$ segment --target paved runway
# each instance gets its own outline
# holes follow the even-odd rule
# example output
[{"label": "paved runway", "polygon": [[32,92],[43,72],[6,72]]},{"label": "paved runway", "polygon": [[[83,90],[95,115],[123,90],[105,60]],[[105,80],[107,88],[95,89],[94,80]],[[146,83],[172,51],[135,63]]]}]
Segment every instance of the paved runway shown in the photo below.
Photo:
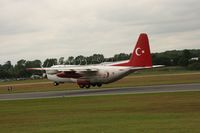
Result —
[{"label": "paved runway", "polygon": [[75,90],[57,91],[39,92],[26,93],[22,93],[4,94],[0,94],[0,100],[9,100],[26,99],[30,99],[47,98],[66,97],[74,97],[85,96],[104,95],[109,95],[128,94],[149,93],[171,92],[193,91],[200,91],[200,83],[196,83],[194,84],[182,84],[168,85],[164,85],[146,86],[130,87],[112,88],[108,88],[90,89],[86,90],[86,89],[79,90]]}]

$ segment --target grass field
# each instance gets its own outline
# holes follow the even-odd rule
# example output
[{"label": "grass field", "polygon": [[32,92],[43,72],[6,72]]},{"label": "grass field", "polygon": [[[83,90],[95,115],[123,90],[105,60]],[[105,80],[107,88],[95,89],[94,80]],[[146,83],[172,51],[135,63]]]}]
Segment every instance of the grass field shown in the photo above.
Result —
[{"label": "grass field", "polygon": [[0,101],[0,132],[5,133],[77,133],[151,133],[200,133],[200,92],[178,92],[176,93],[168,93],[146,94],[119,95],[117,96],[95,96],[87,97],[65,98],[46,99],[30,100],[4,101]]},{"label": "grass field", "polygon": [[[162,73],[164,72],[158,73],[157,71],[154,73],[150,71],[145,74],[142,71],[142,74],[136,73],[135,75],[133,74],[118,81],[107,85],[103,85],[104,88],[121,87],[127,87],[138,86],[151,85],[170,84],[190,83],[200,83],[200,72],[191,72],[171,73]],[[14,87],[14,89],[12,93],[27,92],[50,91],[54,91],[70,89],[79,89],[77,84],[73,83],[68,83],[62,84],[58,86],[53,86],[52,83],[47,80],[27,80],[25,81],[20,81],[1,83],[0,86],[0,93],[9,93],[7,89],[7,85],[10,85]]]}]

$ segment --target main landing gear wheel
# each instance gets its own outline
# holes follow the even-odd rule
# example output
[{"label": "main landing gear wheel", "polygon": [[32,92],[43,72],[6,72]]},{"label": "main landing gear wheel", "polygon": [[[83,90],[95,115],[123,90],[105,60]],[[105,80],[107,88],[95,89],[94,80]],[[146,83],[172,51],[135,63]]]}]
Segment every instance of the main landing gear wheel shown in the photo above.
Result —
[{"label": "main landing gear wheel", "polygon": [[97,85],[93,83],[90,85],[94,87]]},{"label": "main landing gear wheel", "polygon": [[80,88],[84,88],[86,86],[81,84],[79,86]]},{"label": "main landing gear wheel", "polygon": [[86,84],[85,86],[86,88],[90,88],[90,84]]},{"label": "main landing gear wheel", "polygon": [[81,88],[85,88],[84,87],[88,89],[92,86],[95,87],[96,86],[101,87],[103,85],[100,83],[95,84],[97,83],[95,83],[91,83],[93,84],[79,84],[80,89]]},{"label": "main landing gear wheel", "polygon": [[103,85],[100,83],[98,83],[97,86],[100,87]]},{"label": "main landing gear wheel", "polygon": [[58,86],[60,84],[57,82],[52,83],[55,85],[53,86]]}]

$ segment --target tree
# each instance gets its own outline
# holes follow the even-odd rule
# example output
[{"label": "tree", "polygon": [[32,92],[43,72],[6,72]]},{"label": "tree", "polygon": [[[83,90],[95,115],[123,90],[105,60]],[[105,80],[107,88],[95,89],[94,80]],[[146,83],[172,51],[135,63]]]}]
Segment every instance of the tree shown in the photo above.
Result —
[{"label": "tree", "polygon": [[3,69],[9,70],[13,68],[12,63],[11,65],[11,61],[8,61],[3,65]]},{"label": "tree", "polygon": [[7,62],[4,63],[6,64],[0,65],[0,78],[13,78],[14,76],[13,71],[14,73],[13,64],[12,66],[11,61],[7,61]]},{"label": "tree", "polygon": [[64,57],[60,57],[59,59],[59,63],[60,65],[64,64]]},{"label": "tree", "polygon": [[26,64],[26,60],[22,59],[16,62],[18,63],[16,64],[14,70],[15,68],[15,77],[18,78],[22,77],[26,77],[26,72],[27,74],[26,69],[26,65],[25,67]]},{"label": "tree", "polygon": [[91,64],[96,64],[100,63],[104,61],[104,56],[101,54],[93,54],[90,59]]},{"label": "tree", "polygon": [[57,65],[57,59],[55,58],[49,58],[51,59],[46,59],[43,64],[43,67],[50,67],[54,65]]},{"label": "tree", "polygon": [[75,60],[75,64],[78,65],[86,65],[87,63],[86,57],[85,57],[81,55],[80,55],[76,57]]},{"label": "tree", "polygon": [[200,70],[200,62],[198,61],[199,62],[195,62],[193,63],[188,65],[188,69],[193,70]]},{"label": "tree", "polygon": [[171,66],[172,59],[168,56],[167,56],[164,54],[159,54],[155,53],[157,54],[152,54],[152,60],[153,64],[160,64],[168,66]]},{"label": "tree", "polygon": [[118,61],[127,60],[129,59],[129,54],[121,53],[119,54],[115,54],[114,57],[114,61]]},{"label": "tree", "polygon": [[25,66],[25,68],[40,68],[42,63],[41,62],[40,60],[36,60],[32,61],[26,61]]},{"label": "tree", "polygon": [[69,56],[66,62],[65,63],[65,64],[69,64],[70,65],[74,64],[74,57],[73,56]]},{"label": "tree", "polygon": [[182,55],[178,62],[179,65],[182,66],[187,66],[189,63],[189,59],[191,58],[191,54],[189,50],[183,50]]},{"label": "tree", "polygon": [[[42,63],[41,62],[40,60],[36,60],[32,61],[26,61],[25,66],[25,68],[40,68]],[[26,72],[25,76],[28,77],[29,77],[34,74],[38,75],[42,75],[42,72],[40,71],[26,71]]]}]

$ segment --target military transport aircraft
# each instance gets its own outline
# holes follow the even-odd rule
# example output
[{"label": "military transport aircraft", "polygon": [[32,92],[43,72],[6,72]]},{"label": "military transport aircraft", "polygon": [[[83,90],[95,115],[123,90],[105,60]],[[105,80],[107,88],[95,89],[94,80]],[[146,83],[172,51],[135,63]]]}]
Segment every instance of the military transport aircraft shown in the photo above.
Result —
[{"label": "military transport aircraft", "polygon": [[101,88],[102,84],[107,84],[118,80],[138,70],[148,69],[158,67],[162,67],[162,65],[158,65],[152,66],[152,60],[150,52],[149,42],[147,34],[143,33],[141,33],[139,37],[136,45],[129,60],[117,62],[103,63],[96,65],[55,65],[49,68],[28,68],[28,70],[42,70],[46,71],[47,78],[52,81],[53,81],[55,86],[60,84],[61,83],[69,82],[73,82],[78,84],[80,88],[90,88],[90,86],[97,86]]}]

